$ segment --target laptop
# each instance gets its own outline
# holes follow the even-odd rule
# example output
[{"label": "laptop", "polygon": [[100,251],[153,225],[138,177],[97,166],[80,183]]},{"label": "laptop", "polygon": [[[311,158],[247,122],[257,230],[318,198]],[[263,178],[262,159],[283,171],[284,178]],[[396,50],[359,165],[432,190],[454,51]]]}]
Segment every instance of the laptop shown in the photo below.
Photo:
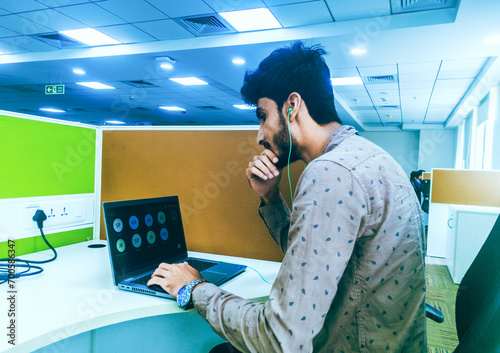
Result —
[{"label": "laptop", "polygon": [[174,196],[155,198],[109,202],[103,202],[103,212],[114,285],[123,290],[144,294],[168,298],[173,298],[158,285],[150,287],[146,285],[154,271],[160,263],[181,263],[185,261],[198,270],[206,281],[219,285],[240,274],[245,271],[246,266],[242,265],[199,258],[192,258],[188,257],[178,197]]}]

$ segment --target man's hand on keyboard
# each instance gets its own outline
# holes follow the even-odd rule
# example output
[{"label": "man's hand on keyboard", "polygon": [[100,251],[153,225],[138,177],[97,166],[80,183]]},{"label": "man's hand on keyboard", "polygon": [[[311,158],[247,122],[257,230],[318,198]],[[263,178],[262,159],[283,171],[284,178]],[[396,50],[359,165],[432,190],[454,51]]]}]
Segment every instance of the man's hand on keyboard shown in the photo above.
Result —
[{"label": "man's hand on keyboard", "polygon": [[160,286],[173,297],[176,298],[179,290],[185,285],[194,280],[202,278],[199,271],[190,266],[187,262],[176,264],[161,263],[155,271],[146,285],[150,286],[155,284]]}]

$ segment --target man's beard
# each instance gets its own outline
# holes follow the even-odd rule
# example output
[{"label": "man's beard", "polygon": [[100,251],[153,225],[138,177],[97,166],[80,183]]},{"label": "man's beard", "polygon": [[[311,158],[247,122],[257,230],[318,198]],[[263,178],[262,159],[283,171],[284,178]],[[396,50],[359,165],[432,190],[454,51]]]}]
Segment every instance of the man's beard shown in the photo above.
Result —
[{"label": "man's beard", "polygon": [[[280,132],[273,137],[273,143],[277,149],[276,154],[277,152],[278,161],[279,162],[275,163],[276,168],[281,169],[288,165],[288,158],[290,151],[290,138],[288,125],[286,120],[281,111],[279,113],[281,124],[279,131]],[[297,144],[292,135],[292,148],[290,158],[290,164],[300,159],[300,156],[297,151]]]}]

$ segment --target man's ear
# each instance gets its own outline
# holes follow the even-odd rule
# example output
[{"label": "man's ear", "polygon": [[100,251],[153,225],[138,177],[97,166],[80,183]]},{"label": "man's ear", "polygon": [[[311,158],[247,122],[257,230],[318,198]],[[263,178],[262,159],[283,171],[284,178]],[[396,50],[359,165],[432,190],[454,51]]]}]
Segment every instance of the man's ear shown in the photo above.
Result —
[{"label": "man's ear", "polygon": [[285,105],[288,117],[289,117],[290,121],[296,119],[298,113],[301,106],[302,100],[300,94],[296,92],[292,92],[289,96]]}]

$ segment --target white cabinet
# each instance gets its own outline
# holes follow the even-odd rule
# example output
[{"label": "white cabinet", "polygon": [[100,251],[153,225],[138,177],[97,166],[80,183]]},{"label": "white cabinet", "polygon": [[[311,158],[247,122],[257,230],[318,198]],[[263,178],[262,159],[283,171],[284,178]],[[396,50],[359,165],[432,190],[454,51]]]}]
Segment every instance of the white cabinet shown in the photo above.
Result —
[{"label": "white cabinet", "polygon": [[454,205],[449,207],[449,215],[447,223],[448,229],[446,251],[446,258],[449,271],[454,282],[459,284],[481,248],[489,234],[500,212],[500,208],[479,206],[468,206]]}]

